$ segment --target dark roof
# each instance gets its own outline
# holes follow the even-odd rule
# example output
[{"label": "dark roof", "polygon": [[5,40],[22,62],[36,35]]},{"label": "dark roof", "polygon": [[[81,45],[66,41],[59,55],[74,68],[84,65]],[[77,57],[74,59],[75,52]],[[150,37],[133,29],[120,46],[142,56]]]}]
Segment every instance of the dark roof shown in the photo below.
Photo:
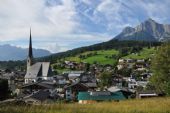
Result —
[{"label": "dark roof", "polygon": [[72,88],[72,90],[77,91],[87,91],[88,90],[88,86],[86,86],[86,85],[81,83],[78,81],[75,82],[69,85],[64,86],[64,89]]},{"label": "dark roof", "polygon": [[65,79],[67,78],[63,75],[55,75],[57,76],[53,76],[53,78],[59,80]]},{"label": "dark roof", "polygon": [[83,84],[90,88],[97,88],[97,83],[96,82],[92,83],[88,82],[90,83],[81,83]]},{"label": "dark roof", "polygon": [[74,82],[69,85],[64,86],[64,89],[66,89],[73,86],[77,85],[77,84],[81,82],[77,80],[77,81]]},{"label": "dark roof", "polygon": [[23,89],[28,89],[26,88],[30,89],[28,88],[37,89],[53,89],[54,87],[54,85],[52,84],[47,84],[46,82],[40,81],[42,82],[38,82],[26,84],[21,87]]},{"label": "dark roof", "polygon": [[50,97],[50,92],[48,91],[41,90],[31,96],[29,97],[32,98],[33,98],[40,101],[44,101],[44,100],[48,99],[49,95]]},{"label": "dark roof", "polygon": [[108,92],[79,92],[78,96],[78,100],[123,100],[127,98],[122,94],[124,93],[117,91],[119,92],[115,92],[113,93],[106,91]]}]

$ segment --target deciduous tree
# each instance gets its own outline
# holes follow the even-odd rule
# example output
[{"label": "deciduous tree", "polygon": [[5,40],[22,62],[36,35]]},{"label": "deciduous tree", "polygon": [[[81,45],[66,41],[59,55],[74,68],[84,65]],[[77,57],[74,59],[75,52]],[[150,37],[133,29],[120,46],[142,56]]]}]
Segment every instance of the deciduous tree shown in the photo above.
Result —
[{"label": "deciduous tree", "polygon": [[167,44],[164,44],[160,47],[159,47],[153,60],[152,59],[152,64],[153,76],[151,78],[151,82],[156,88],[158,90],[165,93],[165,94],[170,95],[170,43],[165,43]]}]

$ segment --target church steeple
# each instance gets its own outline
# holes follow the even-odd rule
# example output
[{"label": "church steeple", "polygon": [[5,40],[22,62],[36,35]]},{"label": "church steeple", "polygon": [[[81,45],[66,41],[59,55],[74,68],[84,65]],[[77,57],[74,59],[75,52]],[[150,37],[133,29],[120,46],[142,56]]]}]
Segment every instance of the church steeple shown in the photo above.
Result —
[{"label": "church steeple", "polygon": [[30,33],[29,46],[28,54],[27,63],[27,71],[28,71],[30,67],[33,63],[33,55],[32,46],[32,42],[31,31],[31,27],[30,29]]},{"label": "church steeple", "polygon": [[29,50],[28,57],[33,57],[32,48],[32,42],[31,31],[31,27],[30,29],[30,35],[29,46]]}]

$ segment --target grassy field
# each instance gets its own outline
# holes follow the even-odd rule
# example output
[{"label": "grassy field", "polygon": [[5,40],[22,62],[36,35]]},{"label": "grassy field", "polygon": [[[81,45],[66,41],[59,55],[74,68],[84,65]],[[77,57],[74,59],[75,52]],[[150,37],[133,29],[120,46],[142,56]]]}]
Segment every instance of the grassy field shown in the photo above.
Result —
[{"label": "grassy field", "polygon": [[[116,61],[116,59],[112,58],[108,58],[111,57],[113,55],[118,55],[119,52],[113,49],[111,50],[105,50],[95,51],[91,51],[85,52],[74,57],[70,57],[66,58],[66,60],[80,62],[86,62],[92,64],[95,62],[96,62],[103,65],[107,64],[114,65]],[[93,56],[88,57],[84,59],[80,59],[79,56],[82,55],[86,55],[90,53],[95,53],[93,52],[97,52],[97,54]]]},{"label": "grassy field", "polygon": [[[112,49],[113,50],[105,50],[95,51],[91,51],[85,52],[74,57],[70,57],[66,58],[66,60],[80,62],[80,61],[85,62],[92,64],[95,62],[96,62],[103,65],[109,64],[114,65],[116,63],[116,59],[114,58],[108,58],[111,57],[113,55],[117,55],[120,53],[116,50]],[[122,58],[129,59],[127,58],[136,59],[146,59],[151,58],[156,51],[154,48],[149,48],[151,49],[145,48],[143,48],[139,53],[135,54],[130,54],[126,56],[125,56]],[[81,55],[85,55],[91,53],[95,53],[93,52],[97,52],[97,54],[93,56],[88,57],[84,59],[80,59],[79,56]]]},{"label": "grassy field", "polygon": [[122,58],[128,59],[126,58],[135,59],[145,59],[153,57],[151,56],[157,51],[153,48],[149,48],[151,49],[145,48],[143,48],[143,50],[136,54],[130,54]]},{"label": "grassy field", "polygon": [[104,102],[100,103],[83,105],[75,103],[76,104],[55,104],[49,105],[29,106],[5,105],[1,105],[0,108],[0,113],[170,113],[170,98],[153,98],[155,99],[151,99],[133,100],[129,100],[117,102]]}]

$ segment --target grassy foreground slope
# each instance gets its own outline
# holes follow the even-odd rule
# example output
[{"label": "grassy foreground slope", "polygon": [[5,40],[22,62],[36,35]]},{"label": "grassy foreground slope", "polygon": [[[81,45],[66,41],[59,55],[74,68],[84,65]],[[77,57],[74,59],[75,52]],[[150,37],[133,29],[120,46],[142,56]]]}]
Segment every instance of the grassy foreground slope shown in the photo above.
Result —
[{"label": "grassy foreground slope", "polygon": [[0,113],[170,113],[170,98],[153,98],[151,99],[133,100],[122,101],[118,102],[104,102],[100,103],[83,105],[75,103],[76,104],[57,104],[47,105],[33,106],[29,106],[5,105],[1,105],[0,109]]}]

